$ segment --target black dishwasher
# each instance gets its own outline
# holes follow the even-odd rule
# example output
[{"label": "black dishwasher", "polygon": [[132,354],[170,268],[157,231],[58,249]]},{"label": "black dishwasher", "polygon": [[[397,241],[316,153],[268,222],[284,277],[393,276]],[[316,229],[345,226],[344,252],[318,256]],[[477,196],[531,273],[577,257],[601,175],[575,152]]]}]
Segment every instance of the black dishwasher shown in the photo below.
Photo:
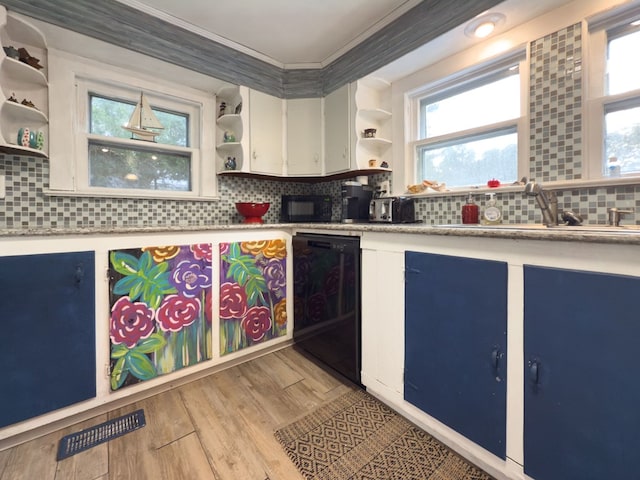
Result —
[{"label": "black dishwasher", "polygon": [[360,384],[361,356],[361,315],[360,268],[361,258],[359,237],[311,234],[298,234],[293,237],[294,296],[294,335],[295,346],[310,354],[324,364],[330,367],[355,383]]}]

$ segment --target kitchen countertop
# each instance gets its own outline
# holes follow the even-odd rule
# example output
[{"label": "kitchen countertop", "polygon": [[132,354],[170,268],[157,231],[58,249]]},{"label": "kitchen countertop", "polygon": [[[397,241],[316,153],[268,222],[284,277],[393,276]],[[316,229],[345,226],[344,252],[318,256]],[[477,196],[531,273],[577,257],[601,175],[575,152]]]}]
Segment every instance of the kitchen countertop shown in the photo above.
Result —
[{"label": "kitchen countertop", "polygon": [[178,233],[212,231],[284,229],[291,230],[310,230],[344,232],[370,232],[470,237],[556,241],[575,241],[597,243],[608,243],[640,245],[640,227],[610,227],[603,225],[580,227],[566,227],[548,228],[541,225],[506,224],[493,226],[469,225],[386,224],[364,223],[347,224],[339,223],[272,223],[270,224],[217,224],[193,226],[111,227],[64,228],[5,229],[0,231],[0,237],[59,236],[158,233]]}]

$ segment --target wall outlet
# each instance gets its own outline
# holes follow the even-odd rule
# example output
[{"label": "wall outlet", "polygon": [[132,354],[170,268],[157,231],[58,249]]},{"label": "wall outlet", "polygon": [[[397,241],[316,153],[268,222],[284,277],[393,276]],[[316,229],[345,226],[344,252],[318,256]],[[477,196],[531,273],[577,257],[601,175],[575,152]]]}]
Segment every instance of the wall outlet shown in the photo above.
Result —
[{"label": "wall outlet", "polygon": [[5,191],[5,177],[4,175],[0,175],[0,199],[4,199],[6,194]]}]

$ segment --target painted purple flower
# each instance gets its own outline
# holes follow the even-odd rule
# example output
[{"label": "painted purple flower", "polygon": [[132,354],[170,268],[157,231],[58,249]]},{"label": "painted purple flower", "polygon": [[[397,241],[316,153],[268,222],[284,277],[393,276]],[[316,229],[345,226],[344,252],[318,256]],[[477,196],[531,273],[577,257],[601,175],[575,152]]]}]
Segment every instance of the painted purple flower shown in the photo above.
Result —
[{"label": "painted purple flower", "polygon": [[286,272],[284,262],[283,260],[273,259],[269,259],[262,268],[264,278],[266,280],[268,289],[274,292],[280,292],[279,298],[283,296],[283,292],[286,285]]},{"label": "painted purple flower", "polygon": [[220,285],[220,317],[224,319],[229,319],[240,318],[245,314],[247,307],[247,303],[246,292],[241,286],[236,283],[224,283]]},{"label": "painted purple flower", "polygon": [[308,317],[311,323],[317,322],[321,320],[324,313],[326,302],[326,296],[322,293],[316,293],[308,298],[307,305]]},{"label": "painted purple flower", "polygon": [[262,306],[257,306],[249,309],[243,319],[241,324],[244,329],[247,336],[254,342],[258,342],[262,340],[267,332],[271,329],[272,322],[269,308]]},{"label": "painted purple flower", "polygon": [[198,296],[202,290],[211,286],[212,268],[210,265],[203,266],[201,263],[188,260],[182,260],[175,267],[171,276],[171,282],[181,294],[188,298],[192,298]]},{"label": "painted purple flower", "polygon": [[154,311],[144,303],[140,302],[132,302],[128,296],[123,296],[116,301],[111,309],[110,332],[110,337],[113,344],[124,344],[129,348],[133,348],[140,339],[148,338],[155,331],[155,325],[153,321]]},{"label": "painted purple flower", "polygon": [[170,295],[164,298],[162,305],[157,309],[156,319],[161,329],[166,332],[176,332],[187,326],[192,324],[198,317],[200,312],[200,300],[193,298],[187,298],[180,295]]}]

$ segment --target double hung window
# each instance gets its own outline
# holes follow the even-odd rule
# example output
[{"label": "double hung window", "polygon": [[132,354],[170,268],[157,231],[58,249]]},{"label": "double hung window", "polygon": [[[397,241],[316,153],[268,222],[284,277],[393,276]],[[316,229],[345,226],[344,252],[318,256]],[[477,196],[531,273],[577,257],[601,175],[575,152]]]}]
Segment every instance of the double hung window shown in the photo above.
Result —
[{"label": "double hung window", "polygon": [[[67,56],[58,58],[54,56],[51,63],[52,129],[51,154],[52,160],[51,193],[97,196],[181,199],[210,199],[216,196],[215,161],[215,96],[209,93],[126,73],[115,67],[93,65]],[[141,135],[124,128],[131,120],[144,117],[157,136]]]},{"label": "double hung window", "polygon": [[450,188],[486,185],[487,181],[494,178],[509,183],[519,178],[518,152],[522,113],[520,64],[524,58],[523,52],[446,79],[436,85],[428,86],[412,97],[417,114],[416,137],[413,143],[415,159],[415,179],[418,183],[425,179],[445,184]]},{"label": "double hung window", "polygon": [[624,15],[624,20],[616,21],[616,17],[590,24],[591,56],[592,65],[589,88],[589,121],[588,138],[591,161],[592,177],[608,178],[621,176],[628,177],[640,175],[640,74],[637,67],[636,56],[640,48],[640,22],[632,20],[640,15],[640,10],[636,8],[637,12]]}]

